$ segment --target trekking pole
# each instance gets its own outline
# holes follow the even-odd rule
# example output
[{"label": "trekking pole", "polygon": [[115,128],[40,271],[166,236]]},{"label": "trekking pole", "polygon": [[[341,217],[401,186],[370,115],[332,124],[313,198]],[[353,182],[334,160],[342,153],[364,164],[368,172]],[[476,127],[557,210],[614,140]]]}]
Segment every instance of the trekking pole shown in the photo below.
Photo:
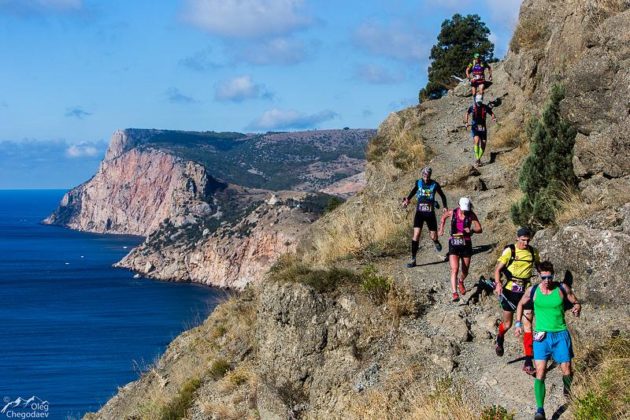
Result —
[{"label": "trekking pole", "polygon": [[[514,310],[516,310],[516,306],[505,297],[505,296],[502,292],[499,296],[499,302],[503,301],[507,302],[508,306],[509,306]],[[480,281],[489,286],[493,288],[494,290],[496,286],[494,282],[489,279],[486,279],[483,275]]]}]

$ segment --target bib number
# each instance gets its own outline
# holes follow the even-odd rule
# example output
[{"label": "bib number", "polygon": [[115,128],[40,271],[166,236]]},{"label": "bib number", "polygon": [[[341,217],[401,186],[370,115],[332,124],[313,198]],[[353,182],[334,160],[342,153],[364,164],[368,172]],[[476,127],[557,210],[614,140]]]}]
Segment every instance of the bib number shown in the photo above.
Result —
[{"label": "bib number", "polygon": [[462,237],[455,237],[451,238],[451,244],[454,246],[461,246],[465,245],[465,239]]},{"label": "bib number", "polygon": [[533,338],[534,341],[540,342],[544,340],[546,336],[546,332],[542,331],[540,332],[535,332]]},{"label": "bib number", "polygon": [[517,293],[524,293],[524,287],[519,285],[515,283],[514,282],[511,288],[511,291]]},{"label": "bib number", "polygon": [[426,213],[431,212],[432,212],[432,205],[428,203],[419,203],[418,206],[418,211]]},{"label": "bib number", "polygon": [[478,126],[480,125],[476,126],[476,131],[480,132],[484,132],[485,131],[485,127],[483,126]]},{"label": "bib number", "polygon": [[482,79],[483,77],[483,76],[479,74],[475,74],[474,76],[473,74],[473,79],[477,81]]}]

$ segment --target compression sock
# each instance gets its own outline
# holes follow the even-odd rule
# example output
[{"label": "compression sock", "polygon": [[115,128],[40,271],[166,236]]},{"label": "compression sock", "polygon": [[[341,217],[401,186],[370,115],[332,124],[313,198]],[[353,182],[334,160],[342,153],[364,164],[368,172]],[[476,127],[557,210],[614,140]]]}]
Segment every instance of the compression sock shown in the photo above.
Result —
[{"label": "compression sock", "polygon": [[473,147],[474,151],[474,154],[476,159],[480,159],[480,156],[479,151],[480,147],[478,145],[474,145]]},{"label": "compression sock", "polygon": [[479,151],[479,156],[478,158],[480,161],[483,156],[485,150],[484,149],[480,144],[478,147]]},{"label": "compression sock", "polygon": [[411,245],[412,259],[416,259],[417,252],[419,248],[419,241],[416,241],[412,240]]},{"label": "compression sock", "polygon": [[506,328],[505,330],[504,325],[502,321],[499,325],[498,331],[498,335],[499,337],[503,337],[506,331]]},{"label": "compression sock", "polygon": [[570,394],[570,390],[573,378],[573,376],[571,375],[563,375],[562,379],[563,383],[563,393],[566,397]]},{"label": "compression sock", "polygon": [[523,345],[525,357],[531,359],[533,356],[533,336],[532,332],[525,332],[523,338]]},{"label": "compression sock", "polygon": [[544,380],[541,380],[536,378],[534,382],[534,388],[537,407],[538,409],[544,408],[544,403],[546,391],[545,384]]}]

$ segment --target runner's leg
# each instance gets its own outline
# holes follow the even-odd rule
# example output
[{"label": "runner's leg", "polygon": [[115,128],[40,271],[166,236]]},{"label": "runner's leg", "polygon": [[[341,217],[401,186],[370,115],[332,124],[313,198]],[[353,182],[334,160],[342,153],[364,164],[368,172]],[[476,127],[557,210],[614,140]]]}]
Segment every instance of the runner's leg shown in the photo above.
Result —
[{"label": "runner's leg", "polygon": [[452,293],[457,293],[456,285],[458,270],[459,272],[459,261],[460,257],[457,255],[449,255],[449,259],[451,270],[451,274],[450,278],[451,282]]}]

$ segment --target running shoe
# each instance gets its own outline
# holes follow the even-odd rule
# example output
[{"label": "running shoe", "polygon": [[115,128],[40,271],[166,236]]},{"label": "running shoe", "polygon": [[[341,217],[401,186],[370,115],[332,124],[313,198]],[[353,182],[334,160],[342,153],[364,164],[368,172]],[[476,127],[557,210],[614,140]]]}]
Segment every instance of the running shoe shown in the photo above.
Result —
[{"label": "running shoe", "polygon": [[408,267],[406,268],[411,268],[416,267],[416,259],[412,259],[411,262],[406,265]]},{"label": "running shoe", "polygon": [[546,420],[545,412],[543,408],[538,408],[534,418],[534,420]]},{"label": "running shoe", "polygon": [[459,280],[458,283],[458,288],[459,292],[461,295],[465,295],[466,293],[466,289],[462,280]]},{"label": "running shoe", "polygon": [[438,241],[434,241],[434,245],[437,252],[441,252],[442,248],[442,246],[440,242]]},{"label": "running shoe", "polygon": [[529,363],[526,361],[522,369],[525,373],[531,376],[535,376],[536,372],[536,370],[533,365],[531,361],[529,361]]},{"label": "running shoe", "polygon": [[497,356],[502,357],[504,354],[504,346],[503,348],[504,341],[504,337],[502,336],[497,335],[497,337],[495,345],[495,351]]},{"label": "running shoe", "polygon": [[452,301],[454,302],[458,302],[460,298],[459,297],[458,292],[457,294],[456,292],[452,294]]}]

